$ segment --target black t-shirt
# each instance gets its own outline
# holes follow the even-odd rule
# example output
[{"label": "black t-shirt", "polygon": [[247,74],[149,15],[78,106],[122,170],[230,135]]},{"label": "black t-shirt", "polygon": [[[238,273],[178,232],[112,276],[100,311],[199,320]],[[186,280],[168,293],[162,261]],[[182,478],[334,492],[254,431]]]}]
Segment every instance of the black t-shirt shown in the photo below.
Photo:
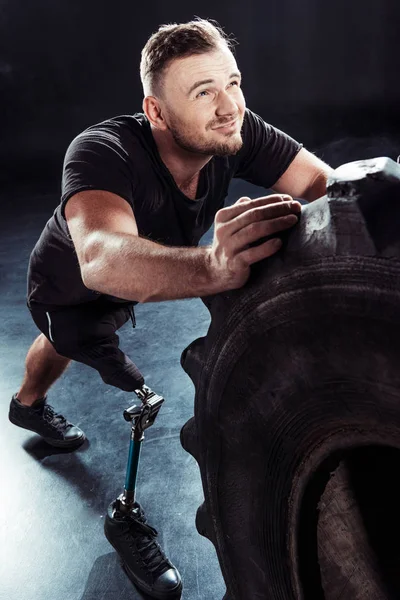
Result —
[{"label": "black t-shirt", "polygon": [[[302,146],[288,135],[274,127],[246,108],[242,129],[243,146],[236,155],[225,157],[214,156],[199,173],[198,197],[194,200],[188,198],[178,188],[171,174],[161,159],[147,117],[142,113],[114,117],[89,127],[73,139],[66,152],[63,169],[61,201],[48,221],[31,254],[28,271],[27,302],[30,307],[39,304],[47,309],[57,306],[73,305],[97,299],[100,294],[84,286],[77,257],[65,218],[64,209],[69,198],[78,192],[89,189],[110,191],[122,197],[131,205],[137,223],[139,236],[168,246],[197,246],[201,237],[213,224],[216,212],[223,207],[231,178],[236,177],[270,189],[286,170]],[[107,296],[116,301],[120,299]]]}]

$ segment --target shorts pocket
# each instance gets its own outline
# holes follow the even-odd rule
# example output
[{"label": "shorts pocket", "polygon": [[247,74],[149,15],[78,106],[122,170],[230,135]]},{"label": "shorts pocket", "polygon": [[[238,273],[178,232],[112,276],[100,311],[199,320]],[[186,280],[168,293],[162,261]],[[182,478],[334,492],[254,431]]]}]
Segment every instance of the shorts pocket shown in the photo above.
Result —
[{"label": "shorts pocket", "polygon": [[50,340],[50,341],[54,343],[53,334],[53,330],[52,332],[53,326],[50,314],[47,310],[46,313],[48,324],[48,336]]}]

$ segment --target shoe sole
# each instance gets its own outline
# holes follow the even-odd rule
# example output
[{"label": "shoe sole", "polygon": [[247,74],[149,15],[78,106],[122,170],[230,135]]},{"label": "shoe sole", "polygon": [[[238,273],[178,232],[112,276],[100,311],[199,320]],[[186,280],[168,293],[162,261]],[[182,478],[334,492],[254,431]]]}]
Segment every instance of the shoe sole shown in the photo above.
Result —
[{"label": "shoe sole", "polygon": [[138,578],[119,554],[117,549],[112,542],[104,529],[105,536],[109,542],[113,547],[117,553],[120,559],[121,563],[123,567],[130,579],[139,589],[147,594],[153,598],[160,600],[175,600],[176,595],[182,591],[182,582],[179,583],[175,588],[164,593],[162,592],[156,592],[152,590],[150,586]]},{"label": "shoe sole", "polygon": [[66,442],[62,440],[57,440],[50,438],[45,437],[38,433],[34,430],[22,424],[15,419],[9,415],[9,421],[15,425],[19,427],[37,434],[47,443],[52,446],[59,448],[76,448],[80,446],[86,439],[84,432],[80,437],[70,441]]},{"label": "shoe sole", "polygon": [[81,437],[77,438],[74,440],[67,443],[66,443],[61,440],[55,440],[47,438],[41,436],[43,440],[47,442],[50,445],[60,448],[76,448],[83,444],[83,443],[86,439],[86,437],[84,433]]}]

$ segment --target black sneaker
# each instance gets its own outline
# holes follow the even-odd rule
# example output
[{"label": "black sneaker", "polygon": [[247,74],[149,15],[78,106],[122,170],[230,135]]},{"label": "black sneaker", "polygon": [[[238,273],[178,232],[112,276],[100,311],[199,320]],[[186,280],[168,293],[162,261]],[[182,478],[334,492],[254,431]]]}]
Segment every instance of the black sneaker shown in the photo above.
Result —
[{"label": "black sneaker", "polygon": [[83,443],[86,438],[84,432],[76,426],[70,423],[60,414],[56,413],[52,407],[47,404],[47,396],[35,402],[33,406],[29,407],[21,404],[14,394],[10,403],[9,415],[9,419],[13,424],[37,433],[42,436],[44,440],[52,446],[64,448],[70,448],[77,447]]},{"label": "black sneaker", "polygon": [[118,553],[128,575],[135,585],[150,596],[159,600],[175,599],[182,589],[182,584],[179,572],[166,557],[156,540],[158,534],[156,530],[148,525],[142,509],[137,502],[131,512],[127,515],[122,515],[116,508],[116,501],[109,505],[105,519],[104,530],[108,540]]}]

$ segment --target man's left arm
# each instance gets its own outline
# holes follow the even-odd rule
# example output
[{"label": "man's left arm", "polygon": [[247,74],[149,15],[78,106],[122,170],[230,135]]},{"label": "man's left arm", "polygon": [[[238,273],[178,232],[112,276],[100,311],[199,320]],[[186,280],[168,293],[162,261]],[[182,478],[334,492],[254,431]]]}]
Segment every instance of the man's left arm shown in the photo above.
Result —
[{"label": "man's left arm", "polygon": [[300,198],[305,200],[311,202],[325,195],[327,179],[333,171],[331,167],[304,148],[301,149],[284,173],[272,187],[275,192],[288,194],[294,198]]}]

